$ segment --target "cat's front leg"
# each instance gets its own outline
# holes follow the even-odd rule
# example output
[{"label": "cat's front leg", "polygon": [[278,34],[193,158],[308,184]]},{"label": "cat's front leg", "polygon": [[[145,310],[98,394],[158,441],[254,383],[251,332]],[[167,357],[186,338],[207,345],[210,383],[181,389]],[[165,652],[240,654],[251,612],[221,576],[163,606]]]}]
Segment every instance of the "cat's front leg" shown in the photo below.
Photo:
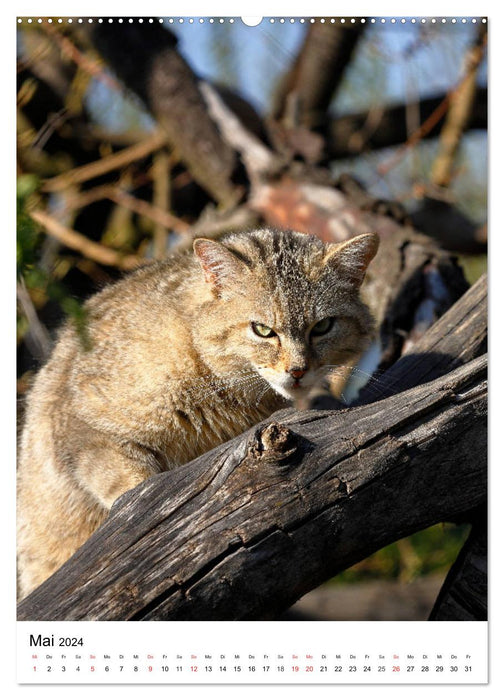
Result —
[{"label": "cat's front leg", "polygon": [[118,445],[111,441],[110,443],[90,445],[80,453],[76,461],[75,476],[82,488],[93,495],[100,505],[109,510],[114,502],[125,492],[137,486],[149,477],[162,471],[159,461],[153,453],[142,447],[131,443]]}]

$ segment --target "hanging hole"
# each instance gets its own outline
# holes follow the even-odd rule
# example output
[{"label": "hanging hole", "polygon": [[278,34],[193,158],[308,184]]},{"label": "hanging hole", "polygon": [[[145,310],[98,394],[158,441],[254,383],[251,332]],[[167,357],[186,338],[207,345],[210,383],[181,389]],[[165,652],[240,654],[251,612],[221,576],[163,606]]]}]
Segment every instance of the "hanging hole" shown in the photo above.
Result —
[{"label": "hanging hole", "polygon": [[250,27],[254,27],[259,25],[262,21],[263,17],[241,17],[242,22],[246,25]]}]

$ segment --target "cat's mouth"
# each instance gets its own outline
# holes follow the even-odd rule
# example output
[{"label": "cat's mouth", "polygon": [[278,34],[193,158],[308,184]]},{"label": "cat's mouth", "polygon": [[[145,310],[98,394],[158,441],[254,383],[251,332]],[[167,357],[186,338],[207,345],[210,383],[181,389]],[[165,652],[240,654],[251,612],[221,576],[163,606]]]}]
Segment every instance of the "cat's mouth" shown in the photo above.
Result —
[{"label": "cat's mouth", "polygon": [[312,388],[312,383],[305,378],[295,378],[297,379],[290,378],[290,380],[279,382],[270,382],[273,389],[289,400],[293,401],[301,398],[307,394]]},{"label": "cat's mouth", "polygon": [[312,389],[315,378],[313,373],[309,372],[299,377],[292,377],[288,372],[282,373],[268,371],[264,368],[259,368],[258,372],[268,383],[274,391],[290,401],[293,401],[303,397]]}]

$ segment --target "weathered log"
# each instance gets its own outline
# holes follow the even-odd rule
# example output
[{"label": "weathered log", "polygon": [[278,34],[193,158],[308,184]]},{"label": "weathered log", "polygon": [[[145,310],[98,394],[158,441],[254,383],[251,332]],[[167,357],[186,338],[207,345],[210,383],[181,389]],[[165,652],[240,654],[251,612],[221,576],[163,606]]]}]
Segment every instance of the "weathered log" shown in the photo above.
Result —
[{"label": "weathered log", "polygon": [[82,620],[239,619],[272,619],[306,592],[385,545],[421,529],[483,505],[486,497],[486,355],[439,379],[380,402],[339,412],[278,412],[270,420],[179,469],[153,477],[116,501],[109,519],[65,565],[18,606],[18,619]]},{"label": "weathered log", "polygon": [[487,351],[488,318],[487,313],[487,275],[483,274],[475,284],[412,345],[406,351],[401,358],[376,380],[372,382],[362,391],[358,401],[359,404],[369,403],[377,398],[384,398],[420,384],[435,379]]},{"label": "weathered log", "polygon": [[465,544],[450,571],[446,579],[435,603],[429,619],[438,621],[469,620],[483,621],[487,620],[487,534],[486,519],[484,516],[473,528]]},{"label": "weathered log", "polygon": [[[487,275],[483,274],[477,282],[411,346],[393,365],[383,372],[378,370],[368,381],[351,405],[363,405],[398,393],[418,385],[435,379],[478,356],[487,351],[488,318],[487,313]],[[322,393],[313,398],[311,407],[318,409],[341,409],[344,405],[329,393]]]}]

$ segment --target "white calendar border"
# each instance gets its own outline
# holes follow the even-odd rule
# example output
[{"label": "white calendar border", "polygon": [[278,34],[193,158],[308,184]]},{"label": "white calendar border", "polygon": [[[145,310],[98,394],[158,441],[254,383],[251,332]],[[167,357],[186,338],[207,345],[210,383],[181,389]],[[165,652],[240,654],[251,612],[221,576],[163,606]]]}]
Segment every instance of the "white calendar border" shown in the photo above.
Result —
[{"label": "white calendar border", "polygon": [[[3,508],[10,520],[4,543],[9,566],[3,572],[2,590],[3,616],[0,653],[3,669],[2,685],[7,691],[8,697],[26,697],[36,692],[38,698],[66,697],[70,691],[73,697],[89,697],[89,686],[17,686],[15,682],[15,641],[17,625],[15,618],[15,581],[14,512],[15,476],[12,469],[9,473]],[[403,2],[355,3],[338,4],[314,1],[309,3],[310,14],[317,16],[345,15],[374,16],[378,12],[383,16],[489,16],[490,46],[493,65],[503,65],[502,10],[491,6],[495,3],[454,2],[444,3],[426,1],[410,9]],[[2,63],[2,70],[6,71],[3,84],[11,87],[8,94],[14,95],[15,66],[12,59],[15,55],[15,40],[12,28],[15,16],[47,14],[64,16],[82,14],[93,16],[118,14],[117,9],[132,16],[139,14],[138,3],[122,2],[119,6],[91,0],[87,3],[51,2],[19,3],[12,11],[4,12],[2,18],[2,44],[6,58]],[[277,16],[299,16],[304,13],[292,10],[294,3],[285,1],[244,3],[226,2],[187,2],[182,5],[146,1],[141,4],[141,13],[163,16],[168,12],[176,16],[242,15]],[[478,686],[478,693],[489,692],[491,697],[502,691],[503,666],[500,655],[503,648],[502,613],[503,602],[496,583],[501,573],[497,537],[492,534],[503,530],[496,525],[499,513],[496,501],[491,509],[490,549],[491,579],[490,598],[491,621],[489,625],[490,649],[490,682],[488,686]],[[4,421],[4,438],[8,435],[3,470],[12,468],[15,452],[12,409],[14,378],[14,341],[2,349],[3,386],[8,388],[4,393],[4,416],[10,416],[10,420]],[[9,263],[14,259],[14,242],[8,234],[15,229],[13,173],[15,158],[14,138],[4,142],[5,157],[12,169],[4,170],[4,191],[9,202],[4,233],[6,239]],[[490,299],[499,297],[502,274],[493,276],[494,260],[504,259],[499,228],[496,224],[496,212],[489,208],[491,237],[490,282]],[[194,697],[194,691],[204,690],[206,697],[236,697],[237,685],[207,687],[176,686],[177,698]],[[7,274],[2,274],[2,306],[7,323],[11,318],[6,310],[14,308],[15,273],[8,267]],[[496,127],[492,133],[492,153],[503,153],[500,120],[495,119],[500,100],[497,94],[492,93],[491,118]],[[492,491],[495,499],[501,494],[502,474],[494,445],[490,458]],[[502,199],[498,188],[500,164],[497,157],[490,158],[490,203]],[[373,699],[389,698],[395,693],[404,693],[404,686],[373,686]],[[473,686],[442,687],[443,697],[451,692],[458,697],[475,697]],[[14,134],[14,114],[8,110],[2,114],[3,133]],[[496,358],[502,336],[497,324],[491,326],[491,344]],[[305,687],[288,685],[284,688],[289,698],[306,695]],[[502,379],[501,368],[491,364],[492,387],[496,382],[501,389]],[[312,688],[320,696],[334,697],[335,689],[333,685]],[[121,697],[138,697],[138,686],[121,686]],[[256,686],[239,686],[240,697],[257,697]],[[491,437],[499,417],[498,408],[491,397]],[[168,691],[165,686],[151,686],[149,692],[165,699]],[[345,698],[361,693],[362,685],[344,687]],[[408,694],[426,694],[423,685],[407,687]]]}]

